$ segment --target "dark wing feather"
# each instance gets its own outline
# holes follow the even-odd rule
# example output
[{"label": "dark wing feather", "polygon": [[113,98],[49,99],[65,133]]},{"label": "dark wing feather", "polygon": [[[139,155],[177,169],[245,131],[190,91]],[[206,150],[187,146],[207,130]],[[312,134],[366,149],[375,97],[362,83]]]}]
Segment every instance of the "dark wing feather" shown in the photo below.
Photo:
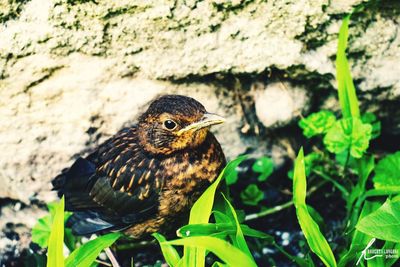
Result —
[{"label": "dark wing feather", "polygon": [[158,200],[163,182],[162,172],[158,170],[160,166],[158,159],[151,159],[138,147],[136,128],[132,128],[123,130],[100,146],[97,150],[85,159],[80,158],[72,165],[70,169],[56,178],[55,189],[66,196],[66,209],[77,212],[71,217],[72,227],[75,233],[82,234],[94,233],[99,231],[119,229],[138,222],[143,221],[156,212],[158,208]]}]

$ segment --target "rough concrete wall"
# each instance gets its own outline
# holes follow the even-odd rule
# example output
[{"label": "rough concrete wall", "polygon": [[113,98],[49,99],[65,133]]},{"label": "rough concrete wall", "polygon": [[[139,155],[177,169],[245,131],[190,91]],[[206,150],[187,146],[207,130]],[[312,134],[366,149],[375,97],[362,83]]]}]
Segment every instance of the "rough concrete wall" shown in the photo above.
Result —
[{"label": "rough concrete wall", "polygon": [[[287,152],[260,129],[265,126],[274,129],[286,126],[301,112],[305,114],[313,106],[336,106],[329,95],[334,95],[334,59],[338,31],[342,16],[363,1],[359,0],[308,0],[156,1],[14,0],[0,0],[0,162],[0,198],[8,197],[28,203],[35,198],[43,200],[49,197],[50,181],[59,171],[68,166],[76,155],[83,153],[116,132],[120,128],[133,122],[143,106],[155,96],[164,93],[180,93],[193,96],[202,102],[211,111],[220,113],[228,118],[228,123],[215,129],[227,155],[230,159],[250,148],[256,148],[255,153],[269,153],[280,163]],[[397,105],[400,98],[400,48],[399,19],[400,5],[394,1],[386,1],[377,9],[368,9],[354,17],[350,30],[349,56],[357,86],[363,94],[361,98],[367,107],[378,110],[382,104]],[[399,119],[392,128],[399,130]],[[324,102],[318,95],[328,96]]]}]

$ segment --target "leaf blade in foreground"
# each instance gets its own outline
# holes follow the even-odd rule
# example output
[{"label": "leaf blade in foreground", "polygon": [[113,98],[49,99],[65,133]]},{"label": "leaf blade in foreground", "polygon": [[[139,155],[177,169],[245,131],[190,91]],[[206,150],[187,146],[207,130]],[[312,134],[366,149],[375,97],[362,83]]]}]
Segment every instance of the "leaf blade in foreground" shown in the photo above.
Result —
[{"label": "leaf blade in foreground", "polygon": [[181,245],[200,248],[209,250],[217,256],[222,260],[229,266],[238,266],[255,267],[257,266],[254,261],[250,258],[243,252],[226,241],[218,238],[205,236],[198,236],[192,237],[165,242],[165,244],[176,245]]},{"label": "leaf blade in foreground", "polygon": [[110,233],[105,235],[97,237],[97,238],[90,241],[84,244],[73,251],[68,257],[65,261],[65,267],[87,267],[91,266],[98,256],[102,250],[111,246],[116,240],[123,235],[120,233]]},{"label": "leaf blade in foreground", "polygon": [[314,253],[319,257],[326,266],[335,267],[337,266],[336,261],[333,254],[331,249],[328,243],[320,231],[318,224],[314,221],[310,215],[305,201],[306,197],[306,181],[303,149],[301,149],[295,163],[293,183],[293,200],[296,210],[296,214],[301,228],[305,236],[309,246]]},{"label": "leaf blade in foreground", "polygon": [[64,265],[63,246],[64,248],[64,207],[65,203],[63,196],[61,200],[56,206],[55,209],[55,213],[48,242],[48,250],[47,267],[63,267]]},{"label": "leaf blade in foreground", "polygon": [[388,199],[379,209],[368,215],[358,222],[356,229],[366,234],[374,237],[380,239],[395,242],[400,242],[400,201],[394,202]]}]

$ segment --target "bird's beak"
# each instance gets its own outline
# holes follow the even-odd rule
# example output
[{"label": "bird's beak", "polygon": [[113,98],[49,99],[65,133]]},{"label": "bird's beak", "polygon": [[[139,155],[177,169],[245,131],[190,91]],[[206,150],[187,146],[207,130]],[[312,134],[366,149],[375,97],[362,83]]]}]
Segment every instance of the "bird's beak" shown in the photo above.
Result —
[{"label": "bird's beak", "polygon": [[220,124],[225,122],[225,119],[222,117],[216,114],[210,113],[205,113],[201,119],[197,122],[193,123],[178,131],[178,135],[180,135],[185,132],[192,130],[196,131],[203,128],[208,127],[212,125]]}]

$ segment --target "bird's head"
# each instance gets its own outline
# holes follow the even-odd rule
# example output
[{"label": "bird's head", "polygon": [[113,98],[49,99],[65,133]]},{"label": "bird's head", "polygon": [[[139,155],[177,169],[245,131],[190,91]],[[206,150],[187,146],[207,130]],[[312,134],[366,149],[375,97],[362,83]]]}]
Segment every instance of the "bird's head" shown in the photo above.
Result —
[{"label": "bird's head", "polygon": [[205,140],[210,126],[222,123],[226,120],[215,114],[207,112],[202,104],[190,97],[178,95],[166,95],[158,98],[151,103],[147,111],[140,116],[138,125],[139,141],[143,148],[147,151],[154,154],[170,154],[176,151],[188,148],[193,148],[198,146]]}]

